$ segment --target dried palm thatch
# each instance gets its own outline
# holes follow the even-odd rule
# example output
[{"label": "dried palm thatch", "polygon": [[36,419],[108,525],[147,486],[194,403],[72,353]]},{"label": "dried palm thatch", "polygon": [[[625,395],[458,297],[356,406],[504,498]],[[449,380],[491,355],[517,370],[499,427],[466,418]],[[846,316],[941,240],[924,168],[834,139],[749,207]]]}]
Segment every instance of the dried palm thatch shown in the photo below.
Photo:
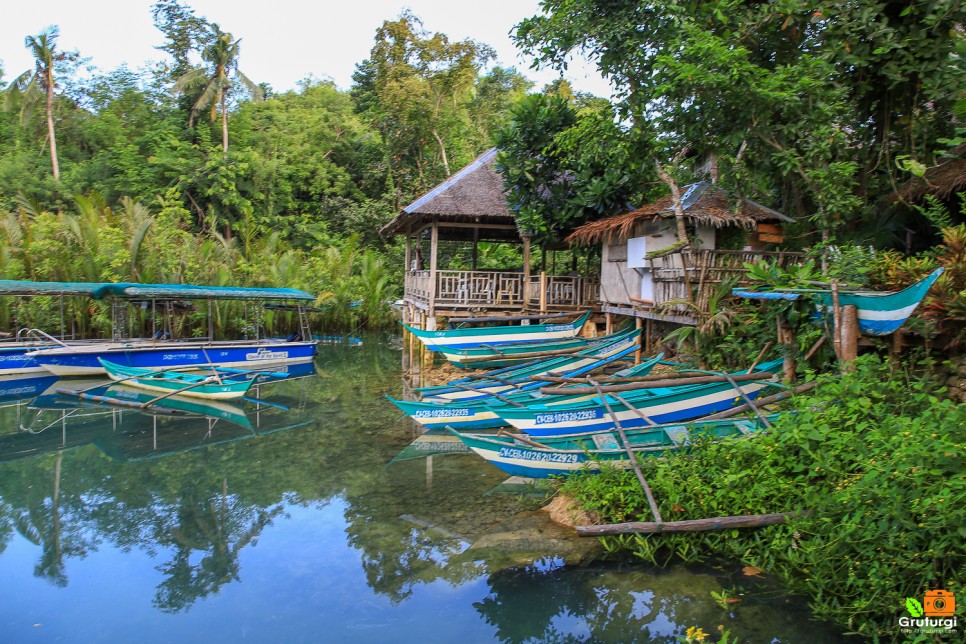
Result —
[{"label": "dried palm thatch", "polygon": [[927,195],[933,195],[943,201],[956,192],[966,189],[966,142],[953,149],[953,157],[927,170],[921,177],[917,177],[907,182],[890,196],[889,201],[917,202]]},{"label": "dried palm thatch", "polygon": [[504,192],[503,180],[494,167],[497,150],[492,148],[439,185],[406,207],[392,220],[381,229],[380,233],[387,237],[404,233],[408,227],[429,220],[447,223],[453,222],[494,224],[515,226],[515,219],[507,204]]},{"label": "dried palm thatch", "polygon": [[[794,221],[783,214],[749,200],[737,200],[724,191],[713,186],[707,182],[701,182],[687,187],[681,199],[686,221],[699,225],[716,227],[737,226],[753,230],[758,223],[772,221],[789,222]],[[633,211],[588,223],[576,229],[565,241],[573,245],[591,245],[631,237],[638,223],[671,220],[674,216],[672,197],[668,195]]]}]

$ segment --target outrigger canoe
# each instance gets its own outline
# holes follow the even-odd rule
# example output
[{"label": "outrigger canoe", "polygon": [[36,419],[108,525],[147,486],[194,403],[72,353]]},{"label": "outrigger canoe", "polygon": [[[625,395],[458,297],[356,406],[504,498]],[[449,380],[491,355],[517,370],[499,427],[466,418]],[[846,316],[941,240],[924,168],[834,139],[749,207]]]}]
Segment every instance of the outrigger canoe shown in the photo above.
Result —
[{"label": "outrigger canoe", "polygon": [[591,314],[589,310],[572,322],[522,325],[471,327],[431,331],[413,328],[407,325],[402,325],[430,350],[441,351],[448,348],[453,349],[477,347],[488,345],[507,345],[516,343],[565,339],[575,337],[579,332]]},{"label": "outrigger canoe", "polygon": [[[418,401],[402,401],[389,399],[416,422],[430,429],[452,428],[461,430],[497,428],[508,425],[501,417],[501,410],[532,404],[540,404],[547,407],[570,405],[578,401],[590,399],[591,395],[580,396],[568,395],[544,396],[535,389],[546,383],[536,381],[527,390],[503,395],[493,395],[472,400],[457,400],[446,403]],[[647,375],[660,361],[664,354],[613,374],[617,377],[634,377]]]},{"label": "outrigger canoe", "polygon": [[776,360],[756,366],[752,373],[758,375],[760,379],[750,379],[737,383],[741,393],[728,381],[664,387],[647,387],[619,394],[606,393],[603,399],[598,394],[567,405],[554,404],[530,405],[521,408],[506,406],[498,411],[500,418],[521,432],[533,436],[559,435],[595,431],[610,431],[615,429],[615,416],[623,428],[643,427],[652,424],[683,422],[730,409],[743,403],[743,397],[754,399],[763,391],[776,384],[768,381],[782,369],[783,360]]},{"label": "outrigger canoe", "polygon": [[[940,267],[921,280],[902,290],[895,292],[869,291],[841,289],[838,296],[840,306],[854,305],[857,310],[859,329],[862,334],[874,336],[888,335],[899,329],[912,314],[921,302],[930,288],[943,272],[944,268]],[[789,289],[757,290],[749,288],[741,288],[732,290],[733,295],[749,299],[773,299],[796,300],[802,297],[814,297],[820,310],[829,312],[833,305],[833,295],[829,289]]]},{"label": "outrigger canoe", "polygon": [[[463,433],[450,429],[463,443],[487,461],[510,475],[534,478],[546,478],[552,476],[565,476],[582,471],[597,473],[603,463],[626,470],[632,466],[626,449],[617,433],[609,431],[580,433],[566,436],[541,437],[538,442],[527,437],[508,434],[489,434]],[[737,437],[755,436],[766,428],[757,418],[712,420],[662,425],[625,430],[628,444],[635,455],[642,457],[661,456],[670,451],[684,451],[691,448],[697,440],[709,439],[715,441]],[[771,422],[778,418],[778,413],[765,417]]]},{"label": "outrigger canoe", "polygon": [[216,373],[212,375],[200,375],[182,372],[123,366],[103,359],[98,360],[112,380],[167,395],[178,395],[213,400],[230,400],[243,398],[255,382],[255,378],[237,377],[223,377]]},{"label": "outrigger canoe", "polygon": [[415,390],[424,401],[440,403],[457,400],[462,401],[484,398],[497,394],[510,393],[538,388],[546,383],[532,380],[536,376],[552,375],[568,377],[575,377],[603,367],[623,358],[639,349],[640,329],[632,329],[599,339],[602,341],[574,354],[536,360],[514,368],[491,371],[474,378],[456,380],[444,385],[419,388]]}]

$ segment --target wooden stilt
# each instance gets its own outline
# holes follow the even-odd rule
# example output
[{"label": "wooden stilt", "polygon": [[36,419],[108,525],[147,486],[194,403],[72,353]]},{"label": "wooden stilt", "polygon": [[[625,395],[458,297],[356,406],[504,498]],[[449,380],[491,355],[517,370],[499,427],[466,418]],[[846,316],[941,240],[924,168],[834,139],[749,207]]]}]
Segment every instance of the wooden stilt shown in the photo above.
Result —
[{"label": "wooden stilt", "polygon": [[[642,352],[641,347],[639,341],[638,347],[634,354],[634,365],[640,364],[642,356]],[[635,328],[639,330],[642,328],[642,319],[639,317],[635,317]]]},{"label": "wooden stilt", "polygon": [[858,342],[860,335],[858,324],[857,309],[854,305],[847,305],[842,308],[840,318],[841,329],[840,334],[841,341],[840,350],[840,359],[843,372],[851,370],[852,366],[851,364],[857,356],[858,350]]}]

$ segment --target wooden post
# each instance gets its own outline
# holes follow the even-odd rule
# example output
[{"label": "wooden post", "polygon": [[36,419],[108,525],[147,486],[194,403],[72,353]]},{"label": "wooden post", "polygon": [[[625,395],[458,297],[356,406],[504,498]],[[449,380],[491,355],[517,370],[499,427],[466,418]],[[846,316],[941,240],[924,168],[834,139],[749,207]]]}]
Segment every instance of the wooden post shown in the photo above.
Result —
[{"label": "wooden post", "polygon": [[613,326],[613,315],[609,312],[605,314],[605,335],[610,335],[613,331],[612,332]]},{"label": "wooden post", "polygon": [[479,228],[473,227],[473,245],[471,261],[471,270],[476,272],[478,264],[478,254],[479,232]]},{"label": "wooden post", "polygon": [[841,313],[837,281],[831,283],[831,288],[833,307],[833,347],[836,357],[841,361]]},{"label": "wooden post", "polygon": [[431,230],[430,284],[429,307],[429,316],[435,316],[435,306],[438,290],[437,278],[438,258],[438,244],[439,240],[437,223],[434,221]]},{"label": "wooden post", "polygon": [[794,333],[793,329],[785,325],[780,313],[777,319],[777,341],[783,348],[783,354],[784,362],[783,366],[784,374],[784,381],[792,384],[795,380],[796,362],[794,352],[794,348],[796,345]]},{"label": "wooden post", "polygon": [[808,514],[807,512],[718,517],[668,522],[636,522],[589,526],[577,526],[576,530],[579,536],[598,536],[635,533],[640,534],[694,532],[726,529],[758,527],[783,523],[788,519]]},{"label": "wooden post", "polygon": [[840,359],[843,373],[852,369],[851,363],[857,358],[858,348],[859,331],[857,313],[857,308],[853,305],[847,305],[842,307],[840,319],[841,327],[840,335],[841,339],[840,353]]},{"label": "wooden post", "polygon": [[904,339],[902,330],[898,329],[892,334],[890,346],[890,354],[892,358],[897,359],[900,357],[903,351]]},{"label": "wooden post", "polygon": [[547,309],[547,277],[546,272],[544,269],[540,274],[540,294],[539,301],[540,313],[546,313]]},{"label": "wooden post", "polygon": [[530,275],[531,249],[530,238],[525,236],[523,239],[523,267],[521,295],[522,299],[523,309],[528,311],[529,307],[529,287]]},{"label": "wooden post", "polygon": [[[634,354],[634,365],[640,364],[642,355],[641,343],[639,338],[637,349]],[[638,317],[635,317],[635,328],[639,330],[642,328],[642,318]]]},{"label": "wooden post", "polygon": [[653,320],[647,317],[645,325],[645,334],[644,349],[650,356],[651,347],[652,343],[653,325]]}]

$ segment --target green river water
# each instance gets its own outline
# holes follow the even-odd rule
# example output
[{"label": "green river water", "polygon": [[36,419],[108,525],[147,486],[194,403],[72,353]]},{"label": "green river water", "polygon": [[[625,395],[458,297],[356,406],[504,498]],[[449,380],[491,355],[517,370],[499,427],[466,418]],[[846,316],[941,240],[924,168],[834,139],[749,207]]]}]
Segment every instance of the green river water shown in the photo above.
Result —
[{"label": "green river water", "polygon": [[[457,452],[433,455],[408,447],[420,432],[383,397],[403,393],[400,351],[369,337],[362,347],[321,346],[313,375],[259,386],[251,401],[209,410],[209,415],[159,415],[76,403],[50,394],[55,387],[88,384],[39,378],[0,382],[0,578],[5,593],[0,609],[0,642],[676,642],[689,627],[701,627],[716,642],[719,625],[743,642],[846,642],[835,629],[813,620],[801,601],[786,597],[773,583],[743,576],[738,566],[653,568],[634,562],[601,562],[596,540],[578,539],[537,510],[544,500],[541,491],[504,485],[506,477],[473,454]],[[743,601],[722,609],[710,594],[724,590]]]}]

